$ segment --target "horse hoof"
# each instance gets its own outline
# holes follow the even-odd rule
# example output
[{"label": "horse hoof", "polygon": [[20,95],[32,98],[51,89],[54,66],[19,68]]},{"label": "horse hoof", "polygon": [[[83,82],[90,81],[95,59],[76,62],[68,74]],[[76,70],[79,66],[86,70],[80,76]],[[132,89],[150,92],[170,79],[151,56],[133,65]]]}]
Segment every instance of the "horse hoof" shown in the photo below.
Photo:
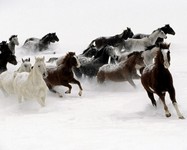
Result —
[{"label": "horse hoof", "polygon": [[179,119],[186,119],[182,116],[180,116]]},{"label": "horse hoof", "polygon": [[172,115],[169,113],[165,115],[167,116],[165,117],[170,117]]},{"label": "horse hoof", "polygon": [[67,91],[64,93],[69,94],[72,92]]},{"label": "horse hoof", "polygon": [[63,96],[62,94],[58,94],[61,99]]},{"label": "horse hoof", "polygon": [[79,92],[78,95],[81,96],[82,96],[82,92]]}]

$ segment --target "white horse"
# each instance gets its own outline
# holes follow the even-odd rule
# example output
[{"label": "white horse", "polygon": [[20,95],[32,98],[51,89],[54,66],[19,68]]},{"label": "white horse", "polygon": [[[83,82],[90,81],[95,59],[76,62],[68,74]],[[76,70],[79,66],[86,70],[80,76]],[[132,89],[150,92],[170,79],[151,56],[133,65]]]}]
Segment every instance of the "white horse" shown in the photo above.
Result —
[{"label": "white horse", "polygon": [[128,39],[123,42],[124,51],[123,52],[141,51],[143,51],[148,47],[154,45],[157,39],[158,38],[162,38],[166,39],[167,37],[164,32],[160,29],[158,29],[147,37],[140,39]]},{"label": "white horse", "polygon": [[45,101],[48,88],[43,78],[47,77],[46,65],[45,65],[44,61],[44,57],[42,58],[35,58],[35,63],[30,73],[24,72],[21,73],[17,73],[13,83],[14,91],[18,98],[19,102],[22,102],[22,98],[23,98],[25,99],[23,100],[36,98],[38,102],[42,107],[45,106]]},{"label": "white horse", "polygon": [[31,66],[30,59],[31,58],[26,59],[24,59],[26,60],[22,59],[22,63],[20,67],[18,68],[17,72],[20,72],[18,73],[23,72],[30,72],[31,70],[32,64]]},{"label": "white horse", "polygon": [[22,63],[18,70],[16,71],[6,71],[0,74],[0,89],[3,93],[6,96],[15,94],[14,93],[13,83],[15,76],[18,74],[16,73],[25,72],[29,72],[31,71],[31,67],[30,58],[28,59],[23,60],[22,58]]}]

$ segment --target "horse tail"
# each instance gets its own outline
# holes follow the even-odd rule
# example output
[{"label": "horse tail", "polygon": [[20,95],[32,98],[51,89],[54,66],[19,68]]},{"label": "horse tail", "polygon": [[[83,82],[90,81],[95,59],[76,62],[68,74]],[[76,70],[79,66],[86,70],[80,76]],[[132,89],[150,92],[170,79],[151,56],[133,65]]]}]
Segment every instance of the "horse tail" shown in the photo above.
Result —
[{"label": "horse tail", "polygon": [[104,71],[100,70],[99,70],[97,74],[97,82],[101,84],[105,81],[105,75]]}]

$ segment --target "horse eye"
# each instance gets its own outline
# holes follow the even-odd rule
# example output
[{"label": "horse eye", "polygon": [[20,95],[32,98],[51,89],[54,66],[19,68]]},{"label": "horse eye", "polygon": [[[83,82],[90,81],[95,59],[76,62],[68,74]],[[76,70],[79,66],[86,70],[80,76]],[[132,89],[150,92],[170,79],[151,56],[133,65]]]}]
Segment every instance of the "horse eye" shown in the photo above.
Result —
[{"label": "horse eye", "polygon": [[40,67],[40,65],[37,66]]}]

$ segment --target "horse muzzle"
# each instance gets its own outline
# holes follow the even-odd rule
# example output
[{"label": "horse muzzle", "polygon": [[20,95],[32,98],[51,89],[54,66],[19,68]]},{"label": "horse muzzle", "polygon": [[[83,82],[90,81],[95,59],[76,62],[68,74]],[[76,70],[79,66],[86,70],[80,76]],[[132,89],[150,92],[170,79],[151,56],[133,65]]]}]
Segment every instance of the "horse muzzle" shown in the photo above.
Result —
[{"label": "horse muzzle", "polygon": [[43,76],[43,78],[47,78],[48,74],[47,72],[46,72],[42,74]]}]

